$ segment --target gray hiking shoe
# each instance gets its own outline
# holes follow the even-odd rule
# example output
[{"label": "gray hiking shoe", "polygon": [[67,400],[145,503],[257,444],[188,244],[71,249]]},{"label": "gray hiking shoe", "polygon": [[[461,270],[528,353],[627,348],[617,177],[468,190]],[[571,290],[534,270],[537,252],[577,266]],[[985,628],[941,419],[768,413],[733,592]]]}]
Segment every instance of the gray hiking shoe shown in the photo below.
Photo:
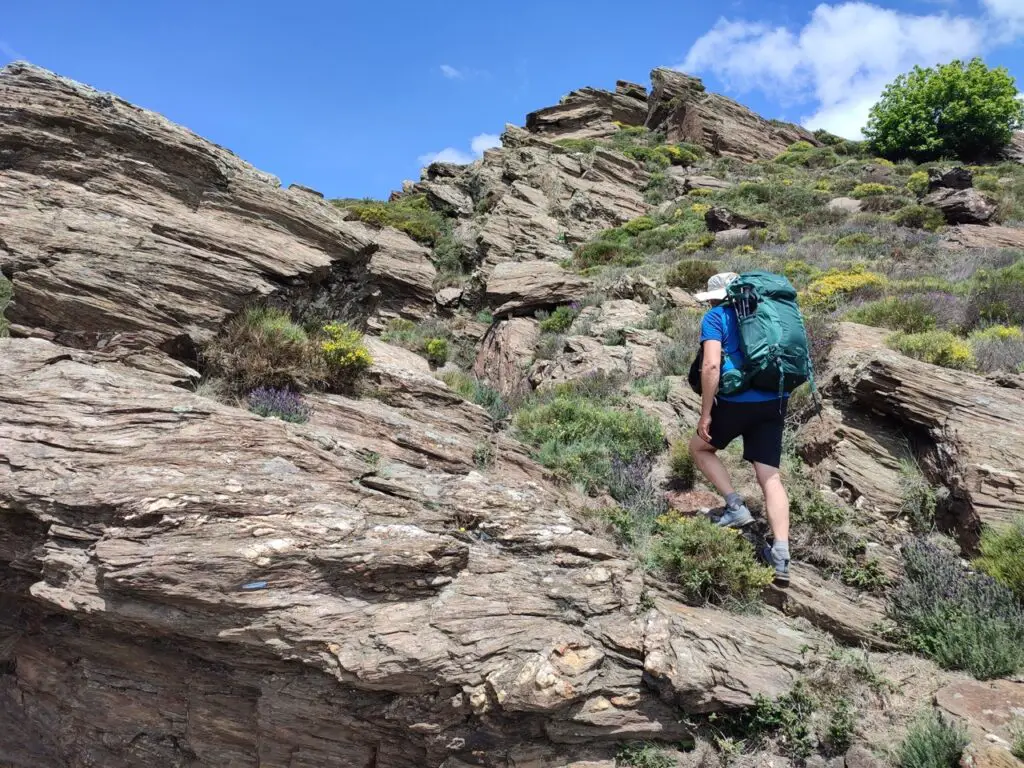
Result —
[{"label": "gray hiking shoe", "polygon": [[775,570],[774,583],[779,586],[788,586],[790,582],[790,560],[779,556],[770,546],[765,546],[762,552],[762,559]]},{"label": "gray hiking shoe", "polygon": [[734,507],[727,507],[724,513],[715,521],[718,526],[730,528],[743,528],[753,523],[754,519],[746,505],[742,503]]}]

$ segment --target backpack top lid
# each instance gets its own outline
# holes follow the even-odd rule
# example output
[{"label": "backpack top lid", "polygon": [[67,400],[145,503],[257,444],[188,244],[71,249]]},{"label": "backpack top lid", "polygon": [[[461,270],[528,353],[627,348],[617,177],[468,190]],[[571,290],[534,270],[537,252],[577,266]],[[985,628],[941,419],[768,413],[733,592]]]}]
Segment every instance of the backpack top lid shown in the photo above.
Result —
[{"label": "backpack top lid", "polygon": [[797,297],[797,292],[787,278],[781,275],[764,271],[750,271],[742,274],[728,284],[725,289],[726,298],[735,299],[740,297],[751,290],[761,298],[789,301],[795,301]]}]

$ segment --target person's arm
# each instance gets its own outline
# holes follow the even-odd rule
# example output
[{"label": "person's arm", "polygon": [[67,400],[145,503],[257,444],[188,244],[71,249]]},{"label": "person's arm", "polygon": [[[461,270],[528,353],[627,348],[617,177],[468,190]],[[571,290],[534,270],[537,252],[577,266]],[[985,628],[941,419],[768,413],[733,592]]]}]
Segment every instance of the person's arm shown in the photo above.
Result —
[{"label": "person's arm", "polygon": [[703,342],[703,363],[701,372],[702,400],[701,414],[698,424],[698,435],[707,442],[711,440],[710,435],[711,413],[718,390],[721,372],[722,344],[719,340],[708,339]]}]

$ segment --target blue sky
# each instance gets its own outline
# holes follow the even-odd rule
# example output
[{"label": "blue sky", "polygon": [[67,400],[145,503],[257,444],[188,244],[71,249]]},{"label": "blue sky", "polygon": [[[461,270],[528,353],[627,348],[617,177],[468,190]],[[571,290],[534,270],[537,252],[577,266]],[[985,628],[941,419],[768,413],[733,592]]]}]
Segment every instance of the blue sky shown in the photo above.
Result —
[{"label": "blue sky", "polygon": [[390,2],[226,0],[36,0],[32,3],[8,3],[0,19],[0,64],[20,57],[164,114],[288,182],[304,183],[333,196],[384,196],[407,178],[418,178],[422,160],[435,153],[469,157],[492,142],[507,121],[521,125],[527,112],[556,102],[565,92],[586,85],[611,88],[619,78],[645,83],[654,66],[682,66],[704,77],[710,88],[733,96],[764,114],[854,135],[882,85],[915,63],[932,64],[959,56],[981,55],[1024,79],[1024,0],[905,0],[862,2],[640,0],[629,4],[607,0],[521,0],[513,4]]}]

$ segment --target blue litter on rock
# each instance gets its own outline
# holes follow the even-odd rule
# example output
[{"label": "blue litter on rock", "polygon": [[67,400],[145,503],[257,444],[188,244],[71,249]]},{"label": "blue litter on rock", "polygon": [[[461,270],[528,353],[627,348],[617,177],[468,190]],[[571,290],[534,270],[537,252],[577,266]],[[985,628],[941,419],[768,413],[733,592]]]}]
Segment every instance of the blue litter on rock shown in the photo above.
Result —
[{"label": "blue litter on rock", "polygon": [[243,585],[241,590],[251,591],[265,589],[268,585],[268,581],[254,581]]}]

